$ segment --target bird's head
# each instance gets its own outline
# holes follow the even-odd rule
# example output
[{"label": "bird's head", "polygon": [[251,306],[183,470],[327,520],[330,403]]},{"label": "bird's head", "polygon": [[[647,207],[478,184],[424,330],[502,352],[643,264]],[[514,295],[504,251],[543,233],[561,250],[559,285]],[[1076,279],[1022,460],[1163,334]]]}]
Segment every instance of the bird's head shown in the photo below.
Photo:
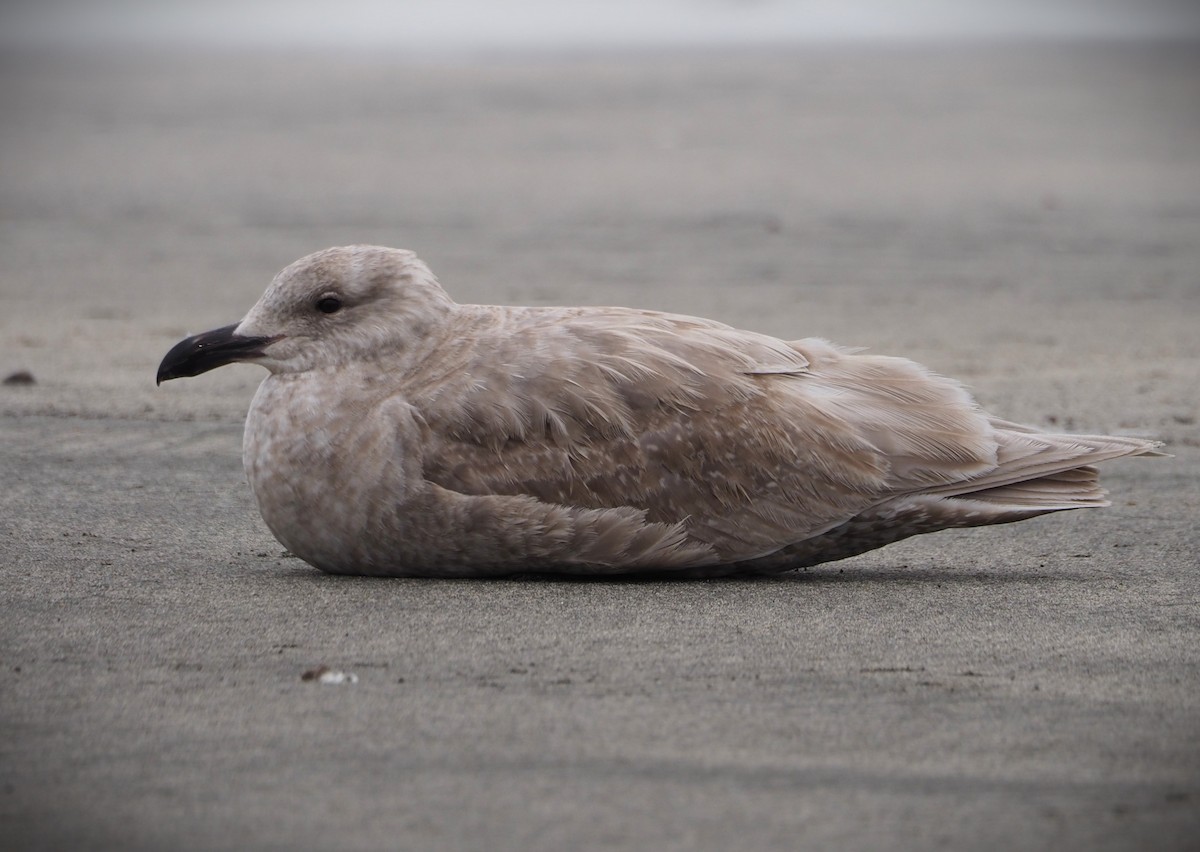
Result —
[{"label": "bird's head", "polygon": [[282,270],[241,322],[186,338],[169,351],[158,368],[157,381],[194,376],[229,363],[248,362],[261,364],[273,373],[291,373],[331,367],[401,349],[425,337],[455,305],[426,266],[412,252],[382,247],[357,245],[327,249],[302,258]]}]

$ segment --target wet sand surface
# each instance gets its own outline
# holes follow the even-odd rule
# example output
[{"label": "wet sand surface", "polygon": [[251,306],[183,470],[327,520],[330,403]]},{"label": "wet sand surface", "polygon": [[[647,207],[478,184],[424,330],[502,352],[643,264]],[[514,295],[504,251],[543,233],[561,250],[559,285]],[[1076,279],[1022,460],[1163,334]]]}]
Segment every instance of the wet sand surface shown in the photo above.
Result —
[{"label": "wet sand surface", "polygon": [[[6,57],[1,61],[0,378],[27,370],[34,383],[0,385],[0,829],[12,848],[889,849],[1188,849],[1200,834],[1200,426],[1200,48],[1182,45],[843,48],[412,64],[376,54]],[[279,267],[315,249],[354,241],[416,249],[459,302],[625,304],[702,315],[784,337],[816,336],[913,358],[966,382],[990,411],[1047,428],[1159,436],[1173,457],[1106,464],[1113,506],[996,528],[941,533],[777,579],[671,583],[366,580],[326,576],[285,555],[258,518],[240,467],[241,420],[262,372],[244,366],[154,388],[157,360],[182,335],[238,320]],[[301,677],[320,664],[358,675],[357,684],[326,685]]]}]

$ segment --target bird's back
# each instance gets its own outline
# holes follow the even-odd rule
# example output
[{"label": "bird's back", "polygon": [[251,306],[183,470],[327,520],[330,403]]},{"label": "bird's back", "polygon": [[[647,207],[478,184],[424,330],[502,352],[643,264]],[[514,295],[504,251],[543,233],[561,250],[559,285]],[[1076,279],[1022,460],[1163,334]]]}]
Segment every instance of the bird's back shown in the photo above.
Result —
[{"label": "bird's back", "polygon": [[[930,529],[1010,519],[978,502],[964,511],[963,495],[1007,478],[997,470],[1028,454],[1042,453],[1044,463],[1016,479],[1044,478],[1086,465],[1095,448],[1032,433],[995,425],[959,384],[903,359],[861,354],[815,339],[787,342],[694,318],[621,309],[502,309],[464,307],[472,333],[452,357],[454,368],[411,384],[407,396],[427,428],[422,465],[427,481],[452,492],[474,496],[526,496],[543,503],[591,509],[633,508],[654,524],[681,525],[690,539],[711,549],[715,562],[746,566],[820,561],[822,536],[832,552],[845,550],[843,526],[865,522],[896,538]],[[1027,485],[1021,517],[1066,507],[1060,481],[1044,508]],[[1137,452],[1145,443],[1117,438],[1121,454]]]}]

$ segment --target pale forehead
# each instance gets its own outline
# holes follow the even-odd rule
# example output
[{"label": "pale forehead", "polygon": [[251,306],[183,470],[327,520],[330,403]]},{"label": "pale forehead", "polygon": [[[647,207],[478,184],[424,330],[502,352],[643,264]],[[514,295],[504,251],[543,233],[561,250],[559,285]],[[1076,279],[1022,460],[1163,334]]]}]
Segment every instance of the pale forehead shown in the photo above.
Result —
[{"label": "pale forehead", "polygon": [[316,281],[352,283],[365,278],[373,278],[381,274],[402,275],[412,267],[420,265],[412,251],[369,246],[347,246],[327,249],[311,254],[292,263],[278,274],[276,281]]},{"label": "pale forehead", "polygon": [[367,246],[351,246],[326,249],[301,258],[279,272],[264,296],[268,302],[282,301],[301,296],[308,296],[324,290],[365,293],[375,288],[398,285],[425,271],[424,266],[411,251]]}]

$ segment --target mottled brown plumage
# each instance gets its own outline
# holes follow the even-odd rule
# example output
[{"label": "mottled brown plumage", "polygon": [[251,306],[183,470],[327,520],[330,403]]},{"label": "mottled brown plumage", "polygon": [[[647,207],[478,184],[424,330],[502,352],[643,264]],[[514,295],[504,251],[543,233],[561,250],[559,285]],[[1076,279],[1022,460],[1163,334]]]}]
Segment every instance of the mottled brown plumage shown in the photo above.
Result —
[{"label": "mottled brown plumage", "polygon": [[258,390],[247,421],[244,458],[248,477],[267,526],[293,552],[325,571],[385,575],[472,576],[535,572],[602,574],[660,571],[682,576],[786,570],[861,552],[915,534],[946,528],[1008,522],[1058,510],[1107,505],[1092,464],[1119,456],[1154,454],[1154,444],[1134,438],[1048,434],[987,416],[958,384],[907,360],[852,352],[816,338],[787,342],[702,319],[621,308],[523,308],[455,304],[411,252],[355,245],[318,252],[286,268],[223,344],[183,342],[165,359],[159,379],[194,374],[232,360],[255,360],[272,372]]}]

